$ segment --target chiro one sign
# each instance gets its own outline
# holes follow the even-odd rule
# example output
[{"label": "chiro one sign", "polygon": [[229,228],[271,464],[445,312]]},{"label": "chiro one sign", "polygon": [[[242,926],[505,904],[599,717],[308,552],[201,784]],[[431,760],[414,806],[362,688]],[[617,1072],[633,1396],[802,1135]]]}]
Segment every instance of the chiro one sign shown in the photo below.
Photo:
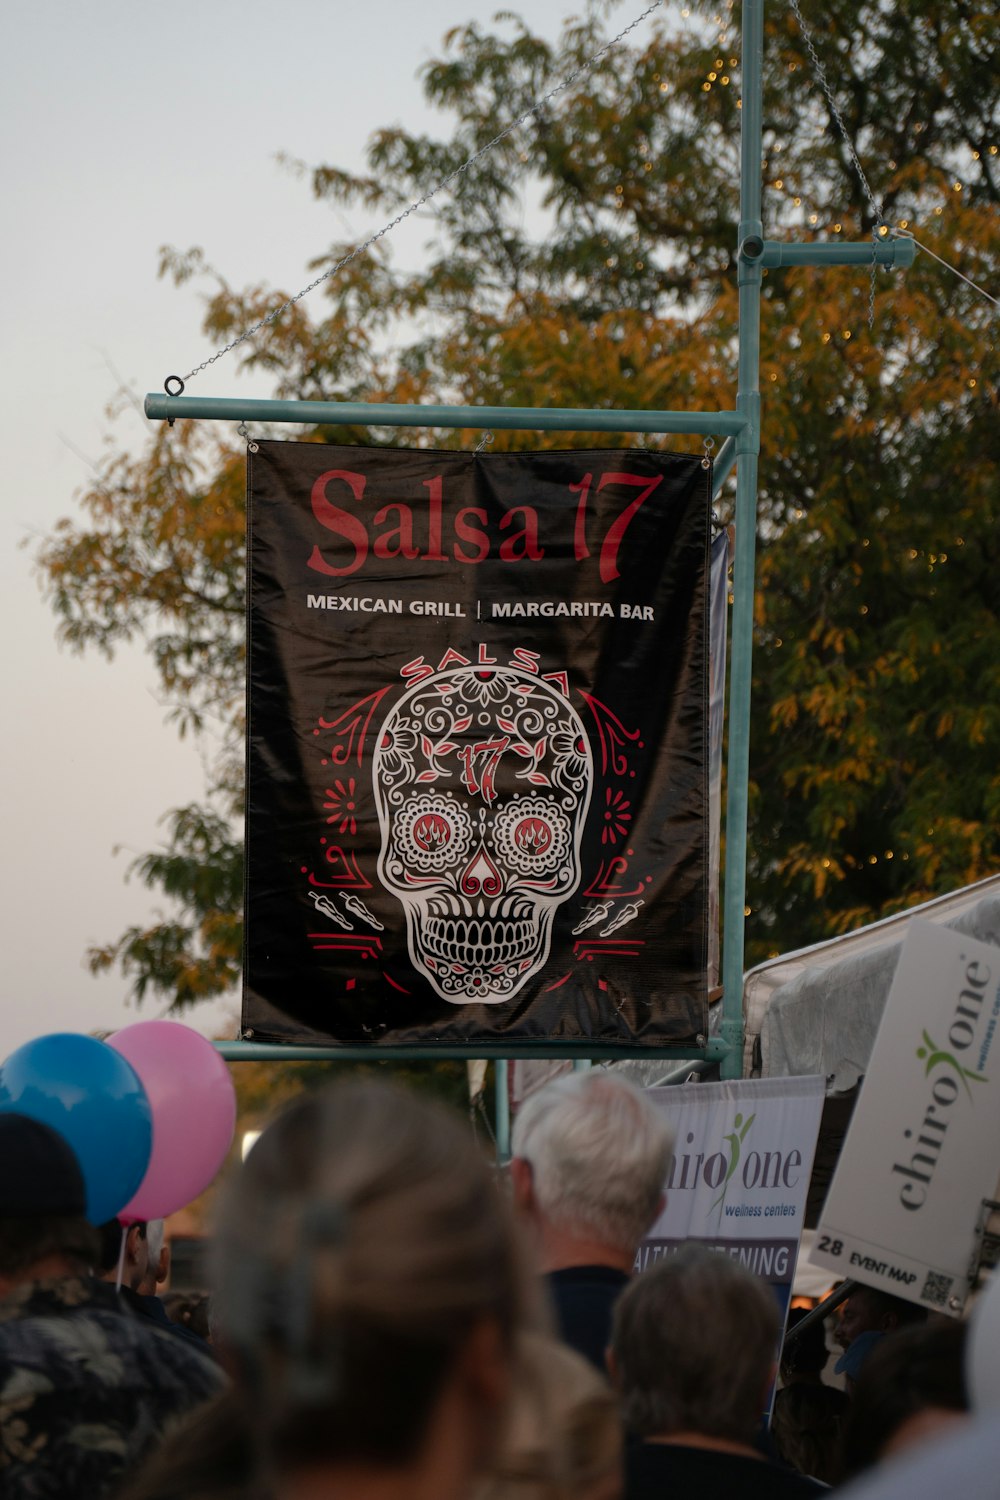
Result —
[{"label": "chiro one sign", "polygon": [[643,1269],[693,1239],[737,1260],[773,1286],[784,1308],[789,1298],[803,1225],[807,1193],[824,1097],[824,1080],[818,1076],[782,1079],[752,1080],[651,1089],[646,1093],[669,1118],[675,1133],[674,1154],[665,1186],[666,1206],[637,1254],[636,1270]]},{"label": "chiro one sign", "polygon": [[1000,950],[929,922],[914,919],[909,926],[863,1087],[823,1213],[811,1260],[939,1311],[957,1314],[963,1307],[982,1200],[992,1196],[1000,1167],[1000,1060],[996,1042],[1000,1018]]},{"label": "chiro one sign", "polygon": [[609,1047],[693,1043],[707,1030],[708,736],[707,691],[710,472],[698,457],[616,450],[493,455],[261,442],[250,458],[250,609],[247,934],[243,1027],[260,1040],[421,1045],[599,1041]]}]

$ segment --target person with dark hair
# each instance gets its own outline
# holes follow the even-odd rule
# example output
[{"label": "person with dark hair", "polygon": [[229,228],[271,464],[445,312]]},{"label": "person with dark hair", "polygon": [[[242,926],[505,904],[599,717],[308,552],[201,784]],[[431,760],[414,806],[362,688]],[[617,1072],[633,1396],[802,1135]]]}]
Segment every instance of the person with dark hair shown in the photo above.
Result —
[{"label": "person with dark hair", "polygon": [[[838,1479],[843,1425],[849,1399],[843,1391],[824,1383],[821,1377],[829,1359],[824,1322],[815,1321],[793,1339],[787,1336],[780,1357],[779,1371],[782,1384],[775,1396],[770,1432],[773,1449],[782,1461],[799,1472],[831,1484]],[[792,1332],[807,1314],[805,1309],[791,1309],[788,1320],[788,1333]]]},{"label": "person with dark hair", "polygon": [[669,1496],[697,1496],[699,1500],[791,1500],[820,1494],[825,1486],[765,1458],[755,1444],[774,1371],[774,1352],[781,1326],[775,1297],[766,1284],[725,1255],[691,1243],[636,1278],[623,1294],[616,1308],[610,1360],[612,1375],[619,1391],[626,1430],[635,1440],[626,1452],[625,1500],[662,1500]]},{"label": "person with dark hair", "polygon": [[835,1373],[842,1375],[849,1395],[866,1361],[883,1337],[896,1329],[915,1323],[923,1323],[927,1316],[926,1309],[892,1294],[867,1285],[857,1285],[838,1310],[834,1336],[844,1351],[835,1365]]},{"label": "person with dark hair", "polygon": [[223,1380],[214,1363],[131,1313],[113,1289],[89,1274],[100,1259],[100,1236],[85,1220],[85,1185],[76,1157],[62,1137],[45,1125],[20,1114],[0,1113],[0,1491],[6,1500],[95,1500],[111,1493],[134,1462],[159,1438],[169,1421],[217,1392]]},{"label": "person with dark hair", "polygon": [[100,1246],[97,1267],[102,1279],[117,1285],[119,1268],[121,1272],[121,1286],[136,1292],[149,1273],[149,1251],[146,1222],[137,1221],[124,1225],[116,1218],[97,1227]]},{"label": "person with dark hair", "polygon": [[97,1271],[101,1279],[115,1286],[121,1299],[134,1314],[149,1320],[164,1331],[182,1339],[204,1354],[208,1354],[207,1337],[199,1337],[197,1330],[171,1319],[164,1303],[154,1292],[144,1292],[140,1289],[150,1279],[151,1266],[150,1231],[162,1241],[162,1219],[151,1223],[136,1221],[123,1226],[117,1218],[100,1226],[98,1231],[100,1243]]},{"label": "person with dark hair", "polygon": [[[976,1500],[996,1500],[1000,1495],[1000,1280],[994,1270],[983,1293],[974,1299],[965,1337],[964,1373],[971,1410],[966,1418],[954,1414],[925,1442],[904,1442],[917,1429],[908,1422],[898,1429],[891,1453],[884,1447],[877,1467],[866,1470],[840,1493],[852,1500],[939,1500],[943,1497],[972,1497]],[[943,1406],[937,1406],[937,1415],[943,1415]],[[934,1394],[941,1401],[940,1388]]]},{"label": "person with dark hair", "polygon": [[966,1324],[950,1320],[902,1328],[883,1337],[859,1374],[844,1433],[843,1464],[845,1476],[852,1477],[913,1445],[943,1434],[943,1430],[963,1420],[969,1409],[964,1370]]}]

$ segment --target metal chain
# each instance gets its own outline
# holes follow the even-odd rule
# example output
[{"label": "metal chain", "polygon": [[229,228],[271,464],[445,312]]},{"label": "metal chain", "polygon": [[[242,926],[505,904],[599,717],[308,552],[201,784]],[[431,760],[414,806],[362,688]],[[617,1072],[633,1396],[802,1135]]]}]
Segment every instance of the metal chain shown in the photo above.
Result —
[{"label": "metal chain", "polygon": [[486,447],[494,442],[494,435],[492,430],[486,429],[474,450],[474,454],[478,454],[484,451]]},{"label": "metal chain", "polygon": [[703,443],[703,457],[701,463],[703,469],[708,470],[712,468],[713,460],[712,451],[715,446],[715,441],[713,437],[706,436]]},{"label": "metal chain", "polygon": [[[182,379],[182,385],[236,348],[263,328],[272,324],[285,312],[375,244],[478,162],[531,116],[537,114],[550,101],[592,70],[611,50],[662,4],[664,0],[654,0],[647,8],[581,66],[568,75],[540,99],[535,101],[486,144],[445,177],[434,187],[334,264],[300,291],[245,330],[242,334],[192,369]],[[175,381],[181,377],[167,377]]]},{"label": "metal chain", "polygon": [[884,238],[879,232],[886,224],[883,207],[875,196],[858,155],[848,133],[847,128],[828,81],[826,73],[797,0],[790,0],[791,8],[797,19],[801,34],[820,84],[841,134],[860,183],[872,209],[875,221],[872,228],[873,254],[871,268],[868,320],[869,330],[874,326],[877,265],[876,251],[880,238]]}]

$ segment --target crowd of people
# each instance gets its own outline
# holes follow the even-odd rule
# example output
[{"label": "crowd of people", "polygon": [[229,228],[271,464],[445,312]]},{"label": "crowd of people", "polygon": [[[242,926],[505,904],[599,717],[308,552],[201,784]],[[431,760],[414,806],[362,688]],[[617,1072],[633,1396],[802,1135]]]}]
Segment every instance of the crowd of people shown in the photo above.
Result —
[{"label": "crowd of people", "polygon": [[963,1493],[1000,1496],[997,1426],[969,1414],[961,1321],[923,1318],[919,1307],[860,1287],[838,1309],[841,1389],[822,1380],[829,1356],[823,1322],[789,1326],[769,1425],[782,1318],[773,1290],[729,1257],[692,1243],[633,1277],[636,1249],[661,1211],[672,1143],[665,1116],[625,1080],[599,1068],[554,1081],[519,1110],[509,1172],[497,1174],[462,1120],[431,1100],[375,1080],[350,1080],[300,1096],[263,1134],[222,1192],[215,1234],[210,1312],[167,1308],[157,1293],[168,1266],[161,1224],[88,1225],[83,1180],[73,1152],[51,1128],[16,1113],[0,1114],[0,1494],[12,1500],[341,1500],[656,1500],[815,1496],[830,1485],[848,1495],[913,1499],[936,1462],[961,1473],[973,1453],[980,1484]]}]

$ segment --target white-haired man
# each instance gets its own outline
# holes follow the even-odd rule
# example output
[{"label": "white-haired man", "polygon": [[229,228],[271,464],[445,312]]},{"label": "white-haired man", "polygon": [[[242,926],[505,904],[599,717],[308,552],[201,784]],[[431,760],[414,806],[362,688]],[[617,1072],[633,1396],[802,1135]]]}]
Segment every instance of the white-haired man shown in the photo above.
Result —
[{"label": "white-haired man", "polygon": [[547,1277],[562,1338],[604,1372],[614,1304],[630,1278],[638,1246],[663,1207],[665,1181],[673,1145],[672,1132],[662,1113],[631,1083],[606,1069],[596,1068],[558,1079],[527,1100],[518,1113],[513,1130],[511,1176],[515,1203],[534,1228],[542,1273]]}]

